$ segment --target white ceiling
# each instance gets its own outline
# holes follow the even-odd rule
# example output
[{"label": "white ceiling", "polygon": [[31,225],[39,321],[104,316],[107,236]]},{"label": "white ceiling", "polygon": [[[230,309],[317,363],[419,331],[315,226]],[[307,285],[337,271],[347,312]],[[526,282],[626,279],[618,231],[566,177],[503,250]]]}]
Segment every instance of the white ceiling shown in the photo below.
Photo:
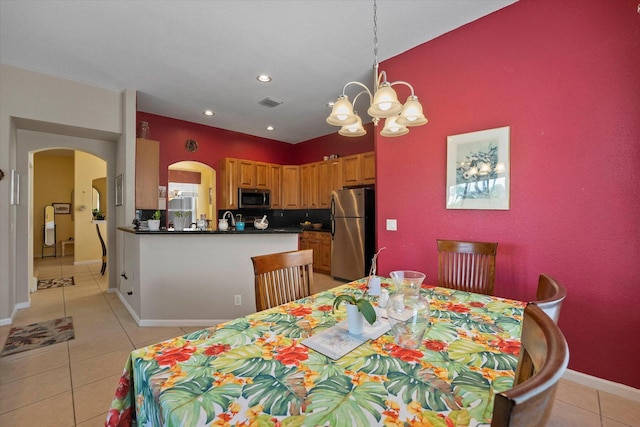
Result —
[{"label": "white ceiling", "polygon": [[[372,86],[373,44],[373,0],[268,0],[156,1],[142,0],[118,1],[0,0],[0,62],[6,64],[119,91],[127,88],[138,90],[138,110],[188,121],[291,143],[296,143],[335,132],[337,128],[325,123],[329,111],[325,103],[334,100],[348,81],[357,80]],[[510,4],[516,0],[378,0],[378,58],[380,62]],[[284,102],[272,109],[257,103],[266,96]],[[274,77],[270,84],[259,83],[255,77],[264,72]],[[206,108],[216,112],[212,118],[202,115]],[[274,125],[275,131],[266,131],[268,125]],[[397,81],[402,76],[389,76]]]}]

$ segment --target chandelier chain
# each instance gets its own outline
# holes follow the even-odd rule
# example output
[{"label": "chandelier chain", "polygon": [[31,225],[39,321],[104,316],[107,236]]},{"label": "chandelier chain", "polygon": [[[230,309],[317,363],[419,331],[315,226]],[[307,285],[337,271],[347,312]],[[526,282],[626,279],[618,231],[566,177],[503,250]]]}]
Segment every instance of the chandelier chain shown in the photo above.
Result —
[{"label": "chandelier chain", "polygon": [[373,15],[373,27],[374,39],[373,37],[374,45],[374,69],[378,64],[378,49],[377,28],[377,7],[376,0],[374,0]]}]

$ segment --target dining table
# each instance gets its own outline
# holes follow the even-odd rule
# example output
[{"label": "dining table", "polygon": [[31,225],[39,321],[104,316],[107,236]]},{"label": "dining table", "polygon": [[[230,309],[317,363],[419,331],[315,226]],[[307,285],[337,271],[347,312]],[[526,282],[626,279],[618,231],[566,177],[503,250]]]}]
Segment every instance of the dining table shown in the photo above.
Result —
[{"label": "dining table", "polygon": [[[343,305],[333,310],[333,300],[339,295],[366,296],[370,276],[279,306],[132,351],[126,363],[107,416],[105,426],[368,426],[483,426],[490,425],[495,394],[512,387],[518,360],[525,302],[428,285],[421,285],[420,294],[430,302],[430,326],[417,348],[407,348],[397,345],[382,308],[376,307],[379,315],[369,337],[350,337],[346,329],[346,311]],[[389,278],[379,277],[383,288],[395,293],[395,285]],[[372,305],[377,306],[377,299],[371,296]]]}]

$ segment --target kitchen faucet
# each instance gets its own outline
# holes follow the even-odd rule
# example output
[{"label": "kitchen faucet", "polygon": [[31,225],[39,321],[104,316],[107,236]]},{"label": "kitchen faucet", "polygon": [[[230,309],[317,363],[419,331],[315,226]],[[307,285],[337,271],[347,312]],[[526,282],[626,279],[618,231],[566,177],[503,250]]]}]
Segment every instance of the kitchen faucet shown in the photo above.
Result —
[{"label": "kitchen faucet", "polygon": [[231,219],[230,224],[231,227],[235,227],[235,219],[231,211],[225,211],[222,217],[222,219],[226,219],[227,215],[229,215],[230,219]]}]

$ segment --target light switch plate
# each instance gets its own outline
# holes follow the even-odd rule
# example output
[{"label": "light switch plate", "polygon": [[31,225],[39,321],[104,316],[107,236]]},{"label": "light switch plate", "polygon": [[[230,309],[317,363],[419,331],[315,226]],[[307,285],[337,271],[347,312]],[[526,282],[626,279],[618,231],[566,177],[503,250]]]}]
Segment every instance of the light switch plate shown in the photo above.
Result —
[{"label": "light switch plate", "polygon": [[397,231],[397,220],[395,219],[387,219],[386,222],[386,230],[389,231]]}]

